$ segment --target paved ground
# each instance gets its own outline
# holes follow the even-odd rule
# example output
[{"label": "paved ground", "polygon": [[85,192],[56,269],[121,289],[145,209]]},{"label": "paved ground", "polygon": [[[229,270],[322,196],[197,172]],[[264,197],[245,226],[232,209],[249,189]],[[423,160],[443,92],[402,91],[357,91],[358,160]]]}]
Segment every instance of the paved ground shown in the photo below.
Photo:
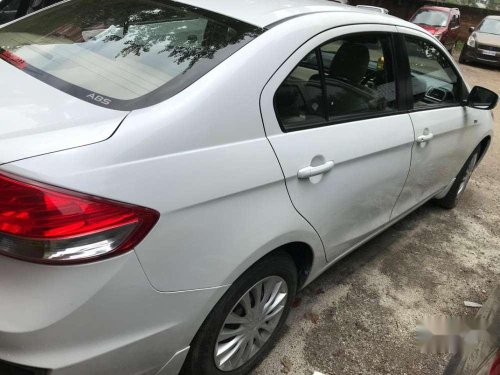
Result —
[{"label": "paved ground", "polygon": [[[471,315],[477,311],[463,306],[463,300],[484,302],[500,276],[500,107],[495,110],[496,122],[496,137],[487,156],[475,174],[458,208],[450,212],[427,204],[334,266],[300,293],[287,323],[287,330],[266,361],[254,373],[258,375],[279,374],[312,374],[315,370],[325,374],[429,374],[436,375],[442,372],[448,359],[445,355],[421,355],[414,340],[415,325],[423,315]],[[500,70],[486,69],[475,66],[461,66],[470,84],[481,85],[497,91],[500,87]]]}]

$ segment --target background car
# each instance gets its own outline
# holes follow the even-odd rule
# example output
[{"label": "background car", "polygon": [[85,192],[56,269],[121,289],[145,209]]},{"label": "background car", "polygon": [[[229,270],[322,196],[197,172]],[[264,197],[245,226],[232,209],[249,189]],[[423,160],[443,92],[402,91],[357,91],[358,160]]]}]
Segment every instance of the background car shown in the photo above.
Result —
[{"label": "background car", "polygon": [[367,5],[358,5],[355,7],[372,11],[379,13],[385,14],[389,14],[389,11],[385,8],[373,6]]},{"label": "background car", "polygon": [[500,16],[487,16],[475,30],[472,26],[470,29],[471,34],[468,39],[461,52],[459,59],[459,63],[478,62],[494,66],[500,66]]},{"label": "background car", "polygon": [[460,10],[457,8],[451,8],[436,6],[423,6],[410,18],[410,22],[415,23],[429,32],[445,46],[447,50],[451,53],[458,39],[459,29],[461,21],[460,18]]}]

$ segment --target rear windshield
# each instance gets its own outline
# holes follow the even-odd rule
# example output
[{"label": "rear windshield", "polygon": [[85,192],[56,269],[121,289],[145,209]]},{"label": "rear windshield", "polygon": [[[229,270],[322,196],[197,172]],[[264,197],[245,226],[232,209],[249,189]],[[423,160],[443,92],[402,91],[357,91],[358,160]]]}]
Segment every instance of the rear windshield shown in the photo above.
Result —
[{"label": "rear windshield", "polygon": [[72,95],[95,104],[115,109],[130,110],[158,103],[177,93],[192,83],[244,45],[261,33],[261,29],[233,19],[197,8],[171,1],[139,0],[72,0],[0,28],[0,59],[53,86]]}]

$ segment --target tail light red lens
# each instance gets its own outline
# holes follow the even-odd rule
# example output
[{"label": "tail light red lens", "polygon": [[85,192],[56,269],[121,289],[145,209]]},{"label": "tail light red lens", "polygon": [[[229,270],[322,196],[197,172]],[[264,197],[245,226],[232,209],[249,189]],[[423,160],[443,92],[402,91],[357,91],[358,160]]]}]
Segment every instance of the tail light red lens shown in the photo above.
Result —
[{"label": "tail light red lens", "polygon": [[500,375],[500,350],[498,350],[491,366],[490,370],[489,375]]},{"label": "tail light red lens", "polygon": [[147,234],[158,220],[159,213],[150,209],[112,201],[20,179],[16,177],[0,174],[0,253],[32,262],[60,264],[88,262],[103,258],[122,254],[136,246]]}]

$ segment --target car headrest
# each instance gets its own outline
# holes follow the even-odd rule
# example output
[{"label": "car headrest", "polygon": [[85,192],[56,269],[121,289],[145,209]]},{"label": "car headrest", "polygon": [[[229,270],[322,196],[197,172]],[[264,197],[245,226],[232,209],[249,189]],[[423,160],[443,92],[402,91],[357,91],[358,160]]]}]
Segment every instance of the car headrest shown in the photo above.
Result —
[{"label": "car headrest", "polygon": [[369,63],[369,50],[365,45],[357,43],[345,42],[338,50],[330,65],[330,76],[343,79],[355,84],[359,84],[367,71]]}]

